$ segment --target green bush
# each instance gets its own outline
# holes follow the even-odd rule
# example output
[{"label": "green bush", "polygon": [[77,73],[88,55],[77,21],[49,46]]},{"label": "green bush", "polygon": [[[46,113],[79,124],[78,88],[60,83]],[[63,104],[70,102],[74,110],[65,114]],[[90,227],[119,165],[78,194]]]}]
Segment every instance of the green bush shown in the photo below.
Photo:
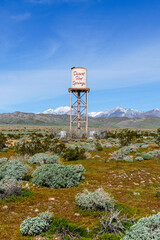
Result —
[{"label": "green bush", "polygon": [[88,233],[88,231],[84,228],[80,227],[73,223],[71,223],[67,220],[65,218],[55,217],[54,218],[54,219],[50,226],[49,231],[48,229],[47,234],[55,234],[55,233],[59,235],[60,237],[60,239],[79,239],[81,237],[87,237]]},{"label": "green bush", "polygon": [[78,193],[75,198],[76,202],[76,203],[80,208],[85,209],[105,210],[111,210],[113,207],[113,198],[109,197],[111,196],[101,188],[98,189],[92,192],[87,191],[89,190],[85,190],[81,193]]},{"label": "green bush", "polygon": [[33,176],[32,182],[37,185],[46,186],[46,187],[55,188],[69,188],[74,186],[78,186],[81,179],[85,179],[83,175],[85,171],[84,167],[81,165],[67,165],[51,164],[47,164],[41,166],[33,172],[32,176]]},{"label": "green bush", "polygon": [[0,168],[0,179],[7,178],[13,178],[19,180],[24,179],[27,173],[27,171],[24,165],[20,162],[16,160],[14,161],[9,161],[1,167]]},{"label": "green bush", "polygon": [[138,137],[139,136],[137,132],[138,131],[135,131],[127,129],[122,129],[124,130],[119,131],[116,135],[118,138],[120,142],[121,147],[122,146],[126,146],[130,144],[133,139]]},{"label": "green bush", "polygon": [[68,148],[65,153],[64,152],[63,158],[68,160],[69,161],[80,160],[81,158],[81,160],[86,158],[85,153],[85,149],[81,149],[77,147],[74,149],[70,149]]},{"label": "green bush", "polygon": [[32,164],[50,164],[59,163],[59,156],[57,155],[51,155],[43,153],[38,153],[29,158],[28,162]]},{"label": "green bush", "polygon": [[40,152],[44,152],[48,150],[47,148],[44,148],[43,143],[39,140],[41,139],[36,138],[35,139],[31,139],[31,141],[27,141],[23,140],[24,141],[20,141],[15,145],[15,149],[16,153],[23,155],[27,154],[32,155],[33,155]]},{"label": "green bush", "polygon": [[159,146],[160,144],[160,128],[158,128],[157,131],[157,135],[155,139],[156,139],[156,142]]},{"label": "green bush", "polygon": [[26,235],[33,236],[38,235],[43,232],[47,231],[51,222],[51,219],[53,215],[47,212],[43,213],[41,213],[40,216],[32,218],[30,218],[30,217],[23,221],[20,226],[20,230],[22,234],[23,235],[28,236]]},{"label": "green bush", "polygon": [[97,152],[98,151],[102,151],[103,149],[102,145],[98,142],[97,141],[95,145],[96,147]]},{"label": "green bush", "polygon": [[157,214],[152,216],[151,216],[147,218],[143,218],[141,219],[135,224],[130,228],[130,231],[128,231],[127,230],[126,235],[122,240],[150,240],[154,239],[156,240],[160,239],[160,213]]},{"label": "green bush", "polygon": [[0,150],[4,148],[6,145],[6,143],[7,139],[3,133],[0,133]]}]

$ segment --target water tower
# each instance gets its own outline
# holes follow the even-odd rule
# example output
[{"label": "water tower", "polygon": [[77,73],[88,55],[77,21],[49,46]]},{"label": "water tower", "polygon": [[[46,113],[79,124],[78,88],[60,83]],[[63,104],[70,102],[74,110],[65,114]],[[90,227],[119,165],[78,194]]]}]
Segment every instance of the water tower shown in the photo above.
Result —
[{"label": "water tower", "polygon": [[88,132],[88,94],[90,90],[91,89],[87,88],[87,69],[82,67],[74,67],[72,68],[71,69],[71,88],[69,88],[70,96],[70,133],[72,137],[72,129],[75,124],[76,126],[76,132],[80,138],[81,135],[81,129],[84,125],[86,136]]}]

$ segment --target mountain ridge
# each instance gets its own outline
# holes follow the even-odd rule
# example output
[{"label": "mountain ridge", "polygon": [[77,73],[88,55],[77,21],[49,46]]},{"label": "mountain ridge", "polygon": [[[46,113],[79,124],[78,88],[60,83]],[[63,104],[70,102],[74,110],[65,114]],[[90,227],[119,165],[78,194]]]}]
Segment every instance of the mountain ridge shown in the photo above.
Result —
[{"label": "mountain ridge", "polygon": [[[155,117],[156,117],[160,118],[160,109],[156,108],[145,112],[134,109],[129,109],[120,107],[116,107],[105,111],[97,112],[92,112],[88,113],[88,116],[91,117],[95,118],[104,117],[110,118],[111,117],[119,117],[136,118]],[[55,109],[51,109],[51,108],[41,113],[44,114],[49,114],[62,115],[66,114],[69,115],[70,113],[70,107],[66,106],[64,108],[63,106]]]}]

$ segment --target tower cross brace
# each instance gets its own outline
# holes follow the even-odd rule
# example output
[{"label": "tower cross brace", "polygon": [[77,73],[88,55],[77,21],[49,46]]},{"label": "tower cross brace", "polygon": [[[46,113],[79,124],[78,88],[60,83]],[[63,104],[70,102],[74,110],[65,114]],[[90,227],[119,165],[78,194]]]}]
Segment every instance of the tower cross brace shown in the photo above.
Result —
[{"label": "tower cross brace", "polygon": [[[85,130],[86,136],[88,133],[88,94],[90,90],[89,88],[80,89],[78,88],[69,88],[70,96],[70,133],[72,137],[72,134],[74,123],[77,127],[77,133],[80,138],[81,134],[81,131],[82,125],[85,125]],[[73,102],[73,97],[75,98]]]}]

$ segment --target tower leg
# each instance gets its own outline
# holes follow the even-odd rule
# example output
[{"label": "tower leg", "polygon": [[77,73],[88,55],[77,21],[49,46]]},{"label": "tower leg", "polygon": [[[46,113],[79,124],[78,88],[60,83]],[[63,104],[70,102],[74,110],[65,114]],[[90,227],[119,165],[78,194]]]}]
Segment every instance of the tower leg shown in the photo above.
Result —
[{"label": "tower leg", "polygon": [[81,104],[80,99],[81,101],[80,96],[80,91],[78,91],[78,107],[77,111],[78,109],[77,114],[77,126],[78,134],[79,138],[80,136],[81,130],[80,132],[81,128],[81,118],[80,105]]},{"label": "tower leg", "polygon": [[88,92],[86,92],[86,137],[88,134]]},{"label": "tower leg", "polygon": [[72,138],[72,92],[70,92],[70,135]]}]

